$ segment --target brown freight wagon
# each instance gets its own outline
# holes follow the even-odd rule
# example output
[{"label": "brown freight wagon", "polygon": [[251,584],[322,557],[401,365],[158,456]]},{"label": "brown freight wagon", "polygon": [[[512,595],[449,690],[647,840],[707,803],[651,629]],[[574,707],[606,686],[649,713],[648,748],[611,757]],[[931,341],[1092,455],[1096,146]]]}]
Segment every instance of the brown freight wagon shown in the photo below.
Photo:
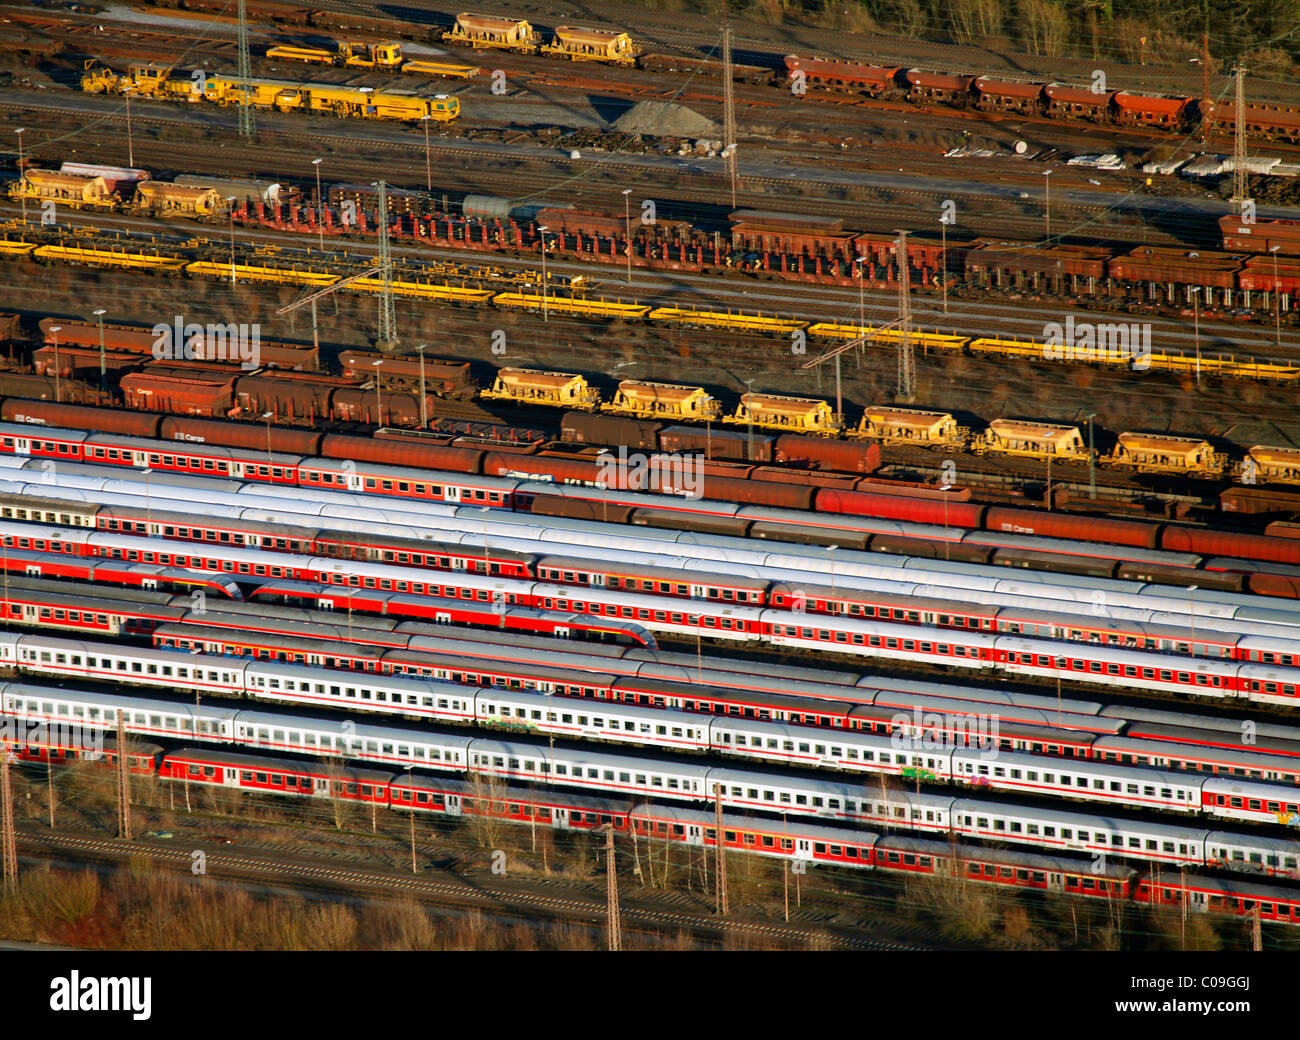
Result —
[{"label": "brown freight wagon", "polygon": [[318,456],[322,434],[310,431],[286,428],[259,422],[232,422],[195,418],[165,416],[159,424],[157,436],[162,439],[190,443],[200,443],[288,454]]},{"label": "brown freight wagon", "polygon": [[626,505],[600,503],[587,500],[548,495],[537,495],[532,498],[530,509],[532,514],[592,521],[625,524],[630,523],[634,508]]},{"label": "brown freight wagon", "polygon": [[942,485],[874,477],[868,477],[857,480],[855,490],[870,494],[882,494],[918,498],[940,499],[950,502],[969,502],[973,496],[969,487],[949,487],[946,491],[942,489]]},{"label": "brown freight wagon", "polygon": [[330,400],[332,414],[337,420],[384,426],[394,426],[420,428],[423,418],[433,414],[437,398],[427,397],[422,411],[418,394],[395,390],[363,389],[349,386],[335,390]]},{"label": "brown freight wagon", "polygon": [[775,462],[797,466],[807,465],[818,469],[846,473],[871,474],[879,468],[881,456],[879,444],[873,442],[853,441],[783,434],[777,437],[773,445]]},{"label": "brown freight wagon", "polygon": [[92,382],[76,379],[59,379],[57,386],[54,379],[38,375],[8,372],[0,372],[0,396],[27,399],[33,401],[57,401],[87,405],[111,406],[114,402],[113,394],[98,388],[98,373]]},{"label": "brown freight wagon", "polygon": [[351,380],[338,377],[277,372],[242,376],[235,381],[235,406],[243,413],[258,417],[269,411],[274,421],[311,422],[330,415],[330,398],[337,389],[356,386]]},{"label": "brown freight wagon", "polygon": [[[66,318],[46,317],[38,323],[44,343],[52,344],[56,334],[61,347],[65,343],[98,348],[101,341],[99,323]],[[151,354],[157,338],[149,328],[105,322],[103,326],[103,342],[106,349],[122,350],[137,354]],[[57,334],[50,331],[54,326],[60,327]]]},{"label": "brown freight wagon", "polygon": [[[368,351],[351,350],[340,353],[339,362],[343,374],[357,380],[366,381],[377,379],[385,390],[391,386],[418,388],[421,384],[421,363],[418,357],[397,356]],[[468,362],[430,358],[423,361],[423,381],[426,393],[467,399],[473,396],[477,388]],[[381,361],[382,365],[376,366],[375,361]]]},{"label": "brown freight wagon", "polygon": [[747,479],[739,480],[732,478],[706,476],[703,481],[703,497],[708,499],[770,506],[776,508],[799,510],[810,510],[812,505],[814,488]]},{"label": "brown freight wagon", "polygon": [[232,409],[234,373],[228,375],[163,368],[154,366],[149,371],[130,373],[123,376],[119,384],[128,407],[144,410],[213,417],[226,417]]},{"label": "brown freight wagon", "polygon": [[[868,547],[871,537],[870,532],[857,532],[817,528],[799,524],[793,524],[770,521],[756,521],[750,528],[749,537],[801,544],[863,551]],[[817,581],[830,581],[827,577]]]},{"label": "brown freight wagon", "polygon": [[476,474],[482,471],[483,451],[399,438],[375,438],[336,434],[325,434],[320,445],[320,454],[328,458],[349,459],[388,465]]},{"label": "brown freight wagon", "polygon": [[659,446],[659,433],[663,424],[601,414],[571,411],[565,413],[562,420],[562,440],[571,443],[614,447],[623,446],[629,449],[644,452],[654,452]]},{"label": "brown freight wagon", "polygon": [[754,467],[749,475],[755,480],[815,487],[831,487],[846,490],[853,490],[859,482],[859,478],[851,474],[836,473],[771,466],[773,467]]},{"label": "brown freight wagon", "polygon": [[[98,349],[60,344],[56,350],[53,346],[36,349],[33,353],[33,365],[38,375],[53,377],[57,368],[60,379],[79,378],[98,381],[100,374],[100,355]],[[105,352],[103,358],[105,375],[115,383],[122,374],[140,368],[144,359],[137,354],[114,350]]]},{"label": "brown freight wagon", "polygon": [[484,456],[482,473],[486,476],[516,478],[561,484],[568,483],[595,485],[604,469],[594,458],[590,460],[567,457],[520,456],[514,454],[491,452]]},{"label": "brown freight wagon", "polygon": [[89,405],[29,400],[7,397],[0,405],[0,421],[37,424],[46,426],[120,434],[144,438],[156,438],[161,420],[160,416],[118,409],[97,408]]},{"label": "brown freight wagon", "polygon": [[745,518],[730,516],[714,516],[648,508],[638,508],[633,511],[631,523],[637,526],[647,526],[660,529],[689,531],[700,533],[739,537],[746,537],[752,522]]},{"label": "brown freight wagon", "polygon": [[711,430],[685,426],[672,426],[661,430],[659,437],[659,446],[662,451],[670,452],[702,454],[709,459],[733,459],[765,463],[773,461],[773,436],[758,433],[736,432],[715,429]]},{"label": "brown freight wagon", "polygon": [[1219,502],[1221,511],[1248,514],[1282,513],[1289,514],[1300,514],[1300,492],[1248,487],[1234,487],[1224,490],[1220,495]]}]

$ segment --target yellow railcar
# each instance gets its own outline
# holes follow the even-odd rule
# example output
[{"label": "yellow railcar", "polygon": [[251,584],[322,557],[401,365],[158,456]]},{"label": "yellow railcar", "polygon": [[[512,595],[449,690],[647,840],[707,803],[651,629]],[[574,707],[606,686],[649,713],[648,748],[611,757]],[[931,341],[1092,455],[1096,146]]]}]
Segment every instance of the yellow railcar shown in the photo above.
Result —
[{"label": "yellow railcar", "polygon": [[648,419],[669,419],[692,422],[715,420],[721,416],[721,404],[702,388],[673,384],[634,380],[622,380],[613,401],[602,405],[600,410],[616,415]]},{"label": "yellow railcar", "polygon": [[1091,457],[1084,438],[1078,426],[1065,426],[1021,420],[994,419],[982,436],[971,445],[971,450],[977,454],[998,454],[1040,459],[1050,458],[1071,463],[1086,463]]},{"label": "yellow railcar", "polygon": [[1247,457],[1240,462],[1238,479],[1245,484],[1281,483],[1300,484],[1300,449],[1257,445],[1250,448]]},{"label": "yellow railcar", "polygon": [[461,13],[457,17],[454,27],[443,34],[442,41],[483,49],[505,49],[527,54],[535,53],[541,41],[528,21],[468,13]]},{"label": "yellow railcar", "polygon": [[11,185],[10,194],[13,198],[45,202],[50,201],[75,208],[114,208],[120,200],[116,192],[111,189],[103,176],[81,176],[28,168],[22,177]]},{"label": "yellow railcar", "polygon": [[583,376],[576,374],[512,368],[499,369],[493,387],[482,391],[482,399],[506,401],[516,403],[542,405],[594,412],[600,408],[599,391],[589,386]]},{"label": "yellow railcar", "polygon": [[724,423],[747,426],[752,425],[760,428],[825,436],[835,436],[843,429],[842,417],[834,413],[829,403],[823,400],[768,394],[748,393],[742,396],[736,414],[722,418]]},{"label": "yellow railcar", "polygon": [[564,26],[556,27],[551,43],[541,47],[540,52],[545,55],[566,58],[576,61],[591,61],[628,66],[633,65],[640,52],[626,32]]},{"label": "yellow railcar", "polygon": [[867,407],[858,427],[849,434],[852,438],[877,440],[886,445],[905,445],[947,450],[964,450],[970,438],[970,430],[960,425],[951,413],[890,407]]},{"label": "yellow railcar", "polygon": [[150,180],[137,184],[134,208],[155,215],[207,217],[224,212],[225,204],[222,195],[215,189],[155,181]]},{"label": "yellow railcar", "polygon": [[1117,469],[1149,473],[1180,475],[1216,479],[1223,475],[1227,462],[1227,456],[1215,451],[1211,445],[1203,439],[1165,434],[1151,434],[1126,432],[1120,434],[1114,451],[1101,461]]}]

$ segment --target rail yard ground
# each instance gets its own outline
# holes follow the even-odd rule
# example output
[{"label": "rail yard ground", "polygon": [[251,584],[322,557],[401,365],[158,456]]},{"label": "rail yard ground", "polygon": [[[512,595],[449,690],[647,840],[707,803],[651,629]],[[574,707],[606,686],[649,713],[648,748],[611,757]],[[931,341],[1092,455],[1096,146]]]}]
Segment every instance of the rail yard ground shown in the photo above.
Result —
[{"label": "rail yard ground", "polygon": [[[0,941],[86,951],[198,950],[813,951],[971,953],[1279,951],[1300,946],[1300,407],[1300,50],[1265,11],[1206,35],[1184,16],[1020,0],[1015,20],[915,3],[510,2],[481,14],[437,2],[171,0],[57,5],[45,0],[0,8],[0,570]],[[252,331],[267,354],[189,353],[185,326]],[[1123,328],[1124,355],[1074,347],[1075,329]],[[146,353],[127,345],[131,330],[175,323],[181,342]],[[699,481],[623,482],[651,454]],[[798,439],[830,447],[810,462],[777,446]],[[830,354],[862,325],[890,337]],[[213,421],[171,435],[148,415]],[[882,428],[919,429],[921,409],[940,414],[932,439]],[[455,362],[426,395],[423,362]]]}]

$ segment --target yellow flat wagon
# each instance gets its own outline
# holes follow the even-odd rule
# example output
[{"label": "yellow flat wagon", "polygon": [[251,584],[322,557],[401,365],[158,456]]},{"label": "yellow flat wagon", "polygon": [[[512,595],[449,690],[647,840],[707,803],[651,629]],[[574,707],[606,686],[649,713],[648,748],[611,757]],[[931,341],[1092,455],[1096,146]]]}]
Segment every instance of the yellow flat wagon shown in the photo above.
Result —
[{"label": "yellow flat wagon", "polygon": [[[338,281],[339,275],[324,272],[237,263],[233,267],[234,276],[236,280],[317,287],[326,287]],[[185,272],[192,276],[228,279],[232,277],[232,265],[228,262],[204,261],[193,261],[185,265]]]},{"label": "yellow flat wagon", "polygon": [[178,272],[185,267],[186,261],[182,258],[163,255],[104,249],[46,245],[33,250],[33,255],[38,259],[98,266],[144,270],[155,270],[167,272]]},{"label": "yellow flat wagon", "polygon": [[741,312],[718,312],[666,307],[661,307],[648,312],[651,321],[702,328],[749,332],[772,333],[788,335],[796,330],[806,328],[806,322]]},{"label": "yellow flat wagon", "polygon": [[[395,280],[390,282],[391,291],[395,294],[407,297],[452,302],[481,304],[490,301],[493,295],[493,291],[447,285],[438,283]],[[365,292],[381,292],[383,288],[383,280],[376,278],[361,278],[350,282],[347,288]]]}]

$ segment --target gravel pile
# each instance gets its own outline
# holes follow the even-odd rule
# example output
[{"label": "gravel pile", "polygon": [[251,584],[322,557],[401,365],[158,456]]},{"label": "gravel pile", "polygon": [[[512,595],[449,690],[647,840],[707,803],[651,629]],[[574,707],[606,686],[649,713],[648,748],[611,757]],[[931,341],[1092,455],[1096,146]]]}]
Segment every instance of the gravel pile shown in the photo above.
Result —
[{"label": "gravel pile", "polygon": [[711,120],[689,109],[677,104],[659,101],[642,101],[614,121],[613,130],[629,134],[643,134],[663,137],[696,138],[719,134],[720,130]]}]

